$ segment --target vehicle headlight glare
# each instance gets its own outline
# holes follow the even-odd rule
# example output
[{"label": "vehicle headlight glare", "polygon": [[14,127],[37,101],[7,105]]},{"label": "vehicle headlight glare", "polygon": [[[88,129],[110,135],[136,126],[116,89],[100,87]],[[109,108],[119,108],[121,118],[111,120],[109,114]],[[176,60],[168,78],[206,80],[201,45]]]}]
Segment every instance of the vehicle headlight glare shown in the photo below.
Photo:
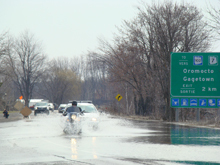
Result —
[{"label": "vehicle headlight glare", "polygon": [[73,121],[74,120],[76,119],[76,115],[72,115],[71,117]]},{"label": "vehicle headlight glare", "polygon": [[97,121],[97,119],[96,118],[92,118],[92,121]]}]

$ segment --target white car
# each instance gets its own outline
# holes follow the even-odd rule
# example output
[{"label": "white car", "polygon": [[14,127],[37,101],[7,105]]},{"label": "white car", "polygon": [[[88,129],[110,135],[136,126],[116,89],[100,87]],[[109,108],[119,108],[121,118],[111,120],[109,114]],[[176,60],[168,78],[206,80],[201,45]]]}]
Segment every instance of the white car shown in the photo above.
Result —
[{"label": "white car", "polygon": [[80,107],[84,115],[81,116],[82,120],[87,122],[89,126],[93,128],[94,130],[98,128],[99,118],[99,113],[97,109],[92,103],[93,102],[87,101],[89,102],[83,101],[77,101],[77,106]]},{"label": "white car", "polygon": [[53,103],[49,103],[48,102],[49,110],[54,111],[54,107]]},{"label": "white car", "polygon": [[35,104],[34,110],[34,114],[35,116],[39,113],[47,113],[45,114],[49,115],[49,107],[48,103],[44,102],[39,102]]},{"label": "white car", "polygon": [[[99,121],[99,116],[100,116],[98,111],[94,105],[91,101],[77,101],[77,107],[81,108],[81,112],[82,112],[80,116],[80,120],[82,125],[88,125],[89,127],[94,129],[95,131],[98,127]],[[65,112],[67,108],[72,106],[72,102],[70,101],[66,106],[63,113],[65,113]]]}]

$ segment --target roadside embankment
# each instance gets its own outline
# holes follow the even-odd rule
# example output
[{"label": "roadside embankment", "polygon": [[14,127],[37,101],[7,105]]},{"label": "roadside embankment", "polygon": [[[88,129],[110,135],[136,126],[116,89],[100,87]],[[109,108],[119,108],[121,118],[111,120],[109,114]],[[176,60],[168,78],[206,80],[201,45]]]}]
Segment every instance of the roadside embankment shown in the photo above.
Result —
[{"label": "roadside embankment", "polygon": [[18,111],[14,112],[15,111],[11,112],[9,110],[9,117],[6,119],[3,115],[2,111],[0,111],[0,123],[3,122],[8,122],[15,121],[23,119],[23,115]]},{"label": "roadside embankment", "polygon": [[155,121],[162,122],[170,124],[184,125],[186,126],[197,127],[214,128],[220,129],[220,123],[215,121],[209,122],[211,121],[204,121],[202,120],[198,122],[196,121],[188,121],[180,122],[182,121],[178,122],[171,122],[160,120],[153,119],[147,116],[137,116],[139,115],[135,116],[136,115],[130,116],[114,115],[115,117],[123,119],[131,120],[148,121]]}]

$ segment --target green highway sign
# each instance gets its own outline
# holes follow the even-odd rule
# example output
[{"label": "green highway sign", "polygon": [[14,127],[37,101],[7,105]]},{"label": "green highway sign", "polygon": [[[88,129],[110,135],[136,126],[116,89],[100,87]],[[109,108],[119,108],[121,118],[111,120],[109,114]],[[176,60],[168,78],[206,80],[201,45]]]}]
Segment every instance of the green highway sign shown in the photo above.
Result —
[{"label": "green highway sign", "polygon": [[187,52],[183,53],[180,52],[176,53],[171,53],[171,61],[170,76],[171,80],[170,83],[170,87],[171,107],[185,107],[196,108],[200,107],[207,108],[218,108],[220,105],[220,53],[189,53]]}]

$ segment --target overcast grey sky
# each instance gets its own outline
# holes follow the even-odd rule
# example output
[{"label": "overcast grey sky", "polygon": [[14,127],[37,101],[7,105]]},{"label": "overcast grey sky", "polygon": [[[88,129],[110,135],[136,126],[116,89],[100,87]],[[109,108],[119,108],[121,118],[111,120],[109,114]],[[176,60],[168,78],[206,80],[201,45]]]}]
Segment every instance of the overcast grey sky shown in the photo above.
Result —
[{"label": "overcast grey sky", "polygon": [[[18,36],[26,30],[29,30],[35,37],[41,41],[44,48],[44,52],[51,58],[64,57],[75,57],[87,53],[88,50],[95,50],[98,46],[98,38],[104,38],[110,41],[113,37],[113,33],[117,31],[116,26],[120,26],[123,20],[129,20],[135,17],[137,12],[135,6],[140,5],[140,0],[0,0],[0,20],[1,24],[0,29],[0,34],[4,31],[9,31],[10,34],[14,36]],[[183,2],[188,2],[197,6],[205,12],[208,2],[210,1],[213,6],[219,5],[219,0],[185,0]],[[214,52],[220,52],[220,42],[214,46],[212,50]],[[153,1],[151,0],[145,0],[145,2],[150,3]],[[176,2],[182,2],[182,0],[173,0]],[[163,2],[163,0],[159,0],[159,2]]]}]

